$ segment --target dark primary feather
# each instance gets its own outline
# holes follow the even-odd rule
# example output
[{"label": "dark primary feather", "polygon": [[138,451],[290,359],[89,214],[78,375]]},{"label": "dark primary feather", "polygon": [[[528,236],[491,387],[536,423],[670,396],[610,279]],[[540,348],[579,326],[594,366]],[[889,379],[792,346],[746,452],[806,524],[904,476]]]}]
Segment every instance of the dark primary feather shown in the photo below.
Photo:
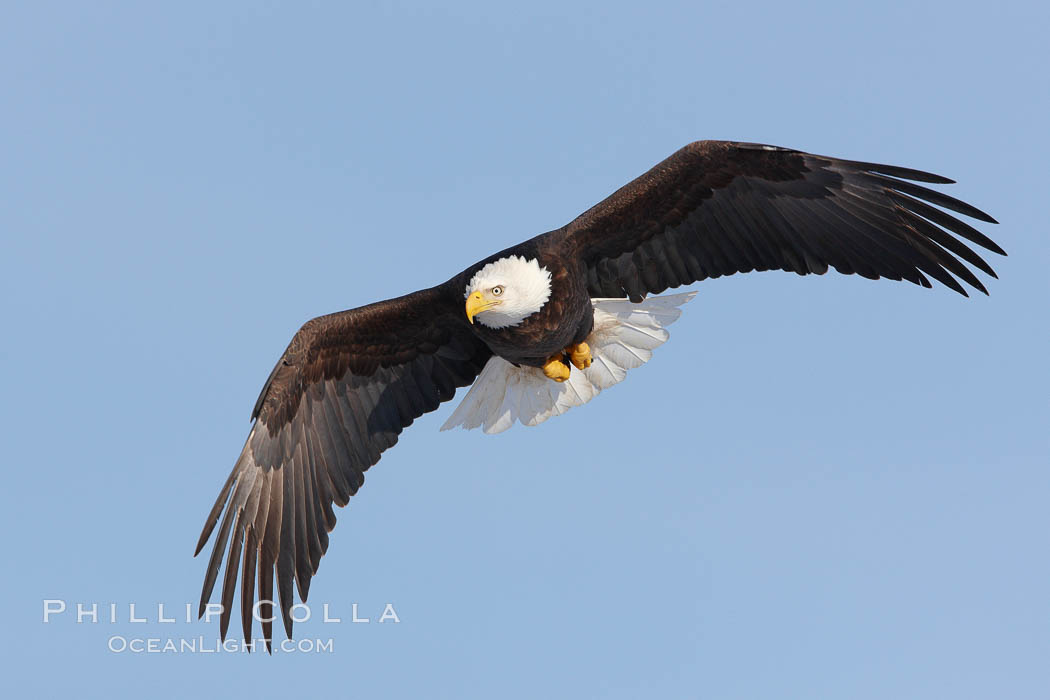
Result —
[{"label": "dark primary feather", "polygon": [[947,209],[991,224],[996,221],[975,207],[908,180],[940,184],[953,182],[945,177],[907,168],[832,158],[777,147],[705,140],[688,145],[559,230],[545,235],[546,245],[563,247],[584,261],[591,296],[643,298],[647,294],[709,278],[741,272],[781,269],[802,274],[823,274],[830,266],[845,274],[910,281],[928,287],[932,278],[966,296],[961,281],[986,294],[984,287],[962,260],[993,276],[992,268],[958,236],[1003,256],[1005,252],[981,232],[942,210]]},{"label": "dark primary feather", "polygon": [[[303,602],[308,598],[310,581],[328,547],[328,534],[336,524],[333,503],[343,506],[364,482],[364,472],[379,460],[381,453],[395,443],[402,429],[453,396],[456,388],[472,383],[491,353],[470,331],[462,307],[462,286],[446,285],[399,298],[311,320],[296,334],[265,385],[251,417],[257,419],[240,456],[210,512],[196,548],[198,554],[219,524],[201,595],[200,614],[211,597],[229,545],[221,591],[220,632],[226,639],[239,573],[243,636],[250,640],[257,579],[260,619],[271,618],[275,572],[278,598],[286,633],[291,638],[293,582]],[[269,647],[273,624],[263,621],[263,633]]]}]

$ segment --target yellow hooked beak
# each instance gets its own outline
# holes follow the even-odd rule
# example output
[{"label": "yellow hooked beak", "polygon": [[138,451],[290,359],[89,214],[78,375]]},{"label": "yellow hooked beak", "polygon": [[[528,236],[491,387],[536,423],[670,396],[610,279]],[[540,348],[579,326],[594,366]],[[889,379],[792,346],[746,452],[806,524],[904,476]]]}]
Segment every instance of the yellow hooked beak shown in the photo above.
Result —
[{"label": "yellow hooked beak", "polygon": [[468,296],[465,307],[468,320],[472,325],[474,322],[474,317],[478,314],[502,303],[499,299],[486,299],[481,291],[476,291]]}]

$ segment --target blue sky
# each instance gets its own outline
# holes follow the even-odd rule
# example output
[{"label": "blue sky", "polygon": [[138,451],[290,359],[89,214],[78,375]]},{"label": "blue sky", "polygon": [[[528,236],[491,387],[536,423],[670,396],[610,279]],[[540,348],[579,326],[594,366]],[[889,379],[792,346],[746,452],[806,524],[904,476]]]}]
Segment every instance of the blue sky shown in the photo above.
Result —
[{"label": "blue sky", "polygon": [[[6,476],[0,520],[7,538],[5,666],[11,684],[47,695],[174,696],[206,692],[379,697],[1046,698],[1050,685],[1047,262],[1048,9],[1033,3],[840,3],[524,4],[458,3],[432,9],[401,3],[38,3],[8,4],[0,30],[0,214]],[[988,298],[852,277],[752,274],[704,283],[654,360],[589,405],[530,430],[519,426],[499,436],[438,431],[453,405],[419,420],[367,475],[367,484],[344,511],[310,594],[314,610],[326,602],[343,623],[298,625],[301,639],[333,639],[333,653],[155,654],[108,651],[111,638],[216,637],[216,624],[157,621],[157,603],[177,610],[198,597],[205,561],[189,557],[204,518],[244,439],[256,393],[290,337],[306,318],[431,286],[492,252],[562,224],[689,141],[705,137],[750,140],[931,170],[959,180],[947,191],[988,211],[1003,223],[986,229],[1011,255],[997,260]],[[100,622],[75,624],[75,603],[100,605]],[[71,609],[44,624],[43,600],[64,599]],[[376,622],[388,602],[401,622]],[[370,624],[349,623],[353,603]],[[148,622],[128,622],[130,602]]]}]

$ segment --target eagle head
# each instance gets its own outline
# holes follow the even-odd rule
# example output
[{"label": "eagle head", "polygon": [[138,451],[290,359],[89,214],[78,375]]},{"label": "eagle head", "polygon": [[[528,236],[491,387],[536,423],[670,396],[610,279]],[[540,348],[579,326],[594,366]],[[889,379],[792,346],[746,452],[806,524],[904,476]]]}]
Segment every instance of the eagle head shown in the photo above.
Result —
[{"label": "eagle head", "polygon": [[472,324],[476,318],[479,323],[490,328],[497,329],[519,325],[528,317],[540,311],[549,299],[551,292],[551,273],[536,260],[513,255],[487,264],[476,272],[466,287],[466,315]]}]

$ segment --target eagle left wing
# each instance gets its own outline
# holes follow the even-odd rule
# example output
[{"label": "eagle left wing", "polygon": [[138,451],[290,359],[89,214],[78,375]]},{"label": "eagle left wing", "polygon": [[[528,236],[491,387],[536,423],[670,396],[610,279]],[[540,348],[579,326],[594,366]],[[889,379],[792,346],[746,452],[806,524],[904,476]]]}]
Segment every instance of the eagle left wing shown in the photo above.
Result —
[{"label": "eagle left wing", "polygon": [[832,158],[773,146],[719,141],[701,141],[688,145],[583,214],[563,228],[540,237],[584,262],[591,297],[629,297],[634,301],[672,287],[739,272],[779,269],[803,274],[823,274],[830,266],[843,273],[910,281],[930,288],[928,275],[965,296],[966,291],[956,278],[987,294],[985,288],[962,260],[995,277],[993,269],[959,238],[1005,256],[1005,252],[985,235],[934,205],[992,224],[995,220],[975,207],[910,181],[945,184],[953,182],[944,177],[906,168]]},{"label": "eagle left wing", "polygon": [[[312,319],[299,330],[269,377],[252,414],[255,423],[243,449],[208,516],[194,554],[200,553],[222,516],[203,586],[199,613],[203,614],[216,584],[228,543],[230,548],[222,584],[220,627],[222,638],[226,637],[239,568],[241,572],[241,616],[245,639],[250,640],[253,614],[260,613],[268,648],[272,635],[273,582],[275,573],[286,634],[291,638],[293,580],[304,602],[336,521],[332,503],[343,507],[363,483],[365,471],[379,460],[382,452],[396,443],[399,433],[416,418],[452,398],[457,388],[471,384],[491,355],[489,348],[470,331],[461,307],[462,287],[450,283],[372,305]],[[257,572],[260,608],[256,611],[253,590]]]}]

